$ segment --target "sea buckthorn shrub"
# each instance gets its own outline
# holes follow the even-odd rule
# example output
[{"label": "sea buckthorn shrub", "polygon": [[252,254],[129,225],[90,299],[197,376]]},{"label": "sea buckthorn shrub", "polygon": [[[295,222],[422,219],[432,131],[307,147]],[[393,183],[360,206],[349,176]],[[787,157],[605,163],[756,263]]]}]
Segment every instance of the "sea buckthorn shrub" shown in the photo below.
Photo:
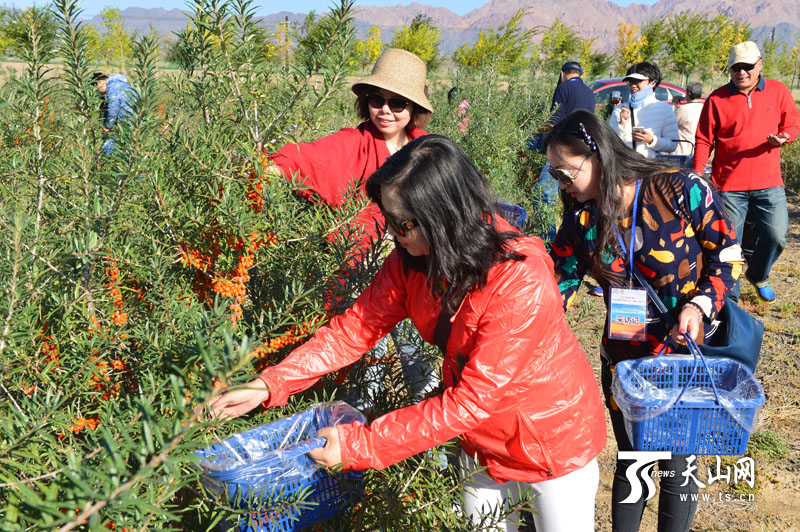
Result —
[{"label": "sea buckthorn shrub", "polygon": [[547,234],[548,227],[560,220],[560,205],[545,205],[537,201],[538,190],[533,188],[546,161],[545,155],[528,149],[527,142],[549,117],[554,83],[557,73],[543,73],[538,71],[538,64],[532,63],[523,68],[516,68],[508,77],[488,69],[475,71],[468,68],[459,68],[449,80],[438,80],[432,99],[435,113],[428,129],[454,139],[485,175],[497,197],[522,206],[528,211],[525,232],[542,237]]},{"label": "sea buckthorn shrub", "polygon": [[[795,191],[800,190],[800,144],[797,140],[781,148],[781,166],[783,178],[786,184]],[[800,108],[800,102],[797,107]]]},{"label": "sea buckthorn shrub", "polygon": [[[278,362],[348,304],[368,284],[388,250],[378,241],[367,259],[354,265],[352,238],[340,229],[365,206],[353,193],[340,209],[298,199],[294,186],[266,171],[266,155],[288,141],[313,139],[359,121],[341,110],[353,108],[346,78],[354,74],[352,2],[344,1],[326,16],[307,21],[299,30],[297,49],[289,62],[262,54],[250,1],[197,0],[190,8],[190,23],[178,36],[179,70],[158,73],[159,41],[149,36],[136,38],[133,61],[124,70],[135,91],[131,112],[104,137],[87,49],[88,38],[76,0],[56,0],[50,7],[59,24],[56,39],[46,39],[45,19],[30,18],[27,38],[15,44],[25,72],[0,85],[0,369],[0,530],[209,530],[222,522],[235,523],[239,513],[205,493],[198,480],[196,451],[230,435],[336,397],[356,385],[369,366],[382,365],[388,369],[380,409],[389,410],[409,405],[396,353],[381,359],[372,355],[327,377],[283,408],[261,410],[228,423],[208,418],[207,404],[225,388],[249,381],[257,370]],[[383,470],[366,472],[364,500],[323,525],[333,530],[471,530],[458,511],[460,480],[454,469],[451,444]],[[489,132],[514,110],[490,119],[499,105],[478,103],[479,98],[506,97],[498,87],[480,92],[481,79],[462,83],[475,111],[461,139],[444,112],[428,129],[456,137],[501,193],[525,205],[526,166],[515,158],[540,107],[533,104],[532,83],[513,107],[521,114],[511,130]],[[437,109],[448,109],[444,89],[438,86],[432,94]],[[501,517],[488,515],[483,526]],[[302,499],[274,505],[303,504]]]}]

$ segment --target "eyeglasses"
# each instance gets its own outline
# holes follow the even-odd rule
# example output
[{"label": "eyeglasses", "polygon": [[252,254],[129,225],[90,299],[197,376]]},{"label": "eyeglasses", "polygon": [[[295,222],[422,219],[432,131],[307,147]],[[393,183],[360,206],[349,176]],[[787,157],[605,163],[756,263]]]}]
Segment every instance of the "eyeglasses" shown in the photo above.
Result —
[{"label": "eyeglasses", "polygon": [[398,222],[390,215],[384,210],[383,206],[379,204],[379,208],[387,222],[395,232],[398,236],[406,236],[407,232],[418,226],[418,222],[414,219]]},{"label": "eyeglasses", "polygon": [[387,99],[382,95],[378,93],[372,93],[367,95],[367,99],[368,105],[374,108],[382,108],[387,102],[391,111],[397,113],[401,112],[407,108],[410,103],[411,102],[403,98],[393,97]]},{"label": "eyeglasses", "polygon": [[629,85],[638,85],[644,82],[649,84],[650,80],[649,78],[642,79],[628,78],[630,79],[625,79],[625,82]]},{"label": "eyeglasses", "polygon": [[591,153],[584,158],[577,170],[572,173],[562,169],[557,169],[552,167],[548,168],[550,175],[559,182],[568,187],[573,184],[578,177],[585,162],[592,157]]},{"label": "eyeglasses", "polygon": [[758,62],[751,64],[739,63],[732,66],[729,69],[731,73],[738,73],[743,70],[749,72],[753,70]]}]

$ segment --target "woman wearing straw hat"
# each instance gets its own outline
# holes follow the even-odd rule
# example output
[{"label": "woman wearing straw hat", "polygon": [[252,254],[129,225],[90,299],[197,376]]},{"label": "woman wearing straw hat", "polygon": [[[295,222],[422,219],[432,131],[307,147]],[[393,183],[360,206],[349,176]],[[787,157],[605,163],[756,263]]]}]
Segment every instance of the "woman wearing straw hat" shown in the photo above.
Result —
[{"label": "woman wearing straw hat", "polygon": [[[334,207],[341,207],[348,192],[356,189],[359,197],[364,198],[367,179],[382,165],[387,158],[413,139],[427,134],[423,129],[432,115],[433,109],[426,95],[426,67],[424,62],[414,54],[400,49],[387,49],[379,57],[370,75],[353,83],[351,89],[357,96],[355,107],[359,117],[365,120],[355,128],[344,128],[335,133],[311,142],[288,144],[270,156],[267,172],[282,176],[298,184],[297,194],[312,202],[321,202]],[[353,235],[358,241],[351,263],[361,260],[380,241],[384,219],[375,203],[370,203],[342,234]],[[433,387],[433,370],[421,360],[412,345],[398,345],[409,392],[413,399],[418,400]],[[382,365],[369,368],[368,381],[380,382]],[[328,302],[332,303],[341,297],[339,287],[334,286]],[[363,409],[371,407],[372,401],[367,398],[357,401],[356,406]],[[375,386],[368,386],[368,393],[374,393]],[[338,236],[332,233],[328,239],[333,240]],[[396,344],[398,332],[394,332]]]}]

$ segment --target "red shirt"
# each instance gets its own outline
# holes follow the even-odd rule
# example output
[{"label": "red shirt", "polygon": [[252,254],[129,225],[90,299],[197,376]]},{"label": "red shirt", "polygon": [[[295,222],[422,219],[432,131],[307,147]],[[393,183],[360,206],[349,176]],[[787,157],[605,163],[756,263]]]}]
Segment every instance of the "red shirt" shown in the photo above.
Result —
[{"label": "red shirt", "polygon": [[[269,158],[282,169],[284,176],[301,186],[297,193],[310,201],[318,200],[333,207],[342,206],[348,189],[357,189],[359,197],[364,198],[367,179],[383,164],[390,154],[384,137],[370,121],[364,121],[356,128],[346,128],[312,142],[286,145]],[[361,213],[353,228],[356,234],[361,236],[359,248],[364,250],[369,249],[369,242],[378,237],[379,232],[376,220],[382,225],[383,218],[376,204],[370,203]],[[406,132],[409,140],[427,134],[424,130],[407,128]]]},{"label": "red shirt", "polygon": [[712,163],[712,181],[721,191],[759,190],[783,185],[780,169],[780,148],[767,142],[767,135],[785,133],[789,134],[789,142],[796,138],[800,129],[800,119],[797,108],[787,87],[778,81],[762,78],[749,96],[738,90],[731,82],[713,92],[705,102],[697,128],[694,161],[694,170],[701,175],[712,149],[714,150],[714,159]]}]

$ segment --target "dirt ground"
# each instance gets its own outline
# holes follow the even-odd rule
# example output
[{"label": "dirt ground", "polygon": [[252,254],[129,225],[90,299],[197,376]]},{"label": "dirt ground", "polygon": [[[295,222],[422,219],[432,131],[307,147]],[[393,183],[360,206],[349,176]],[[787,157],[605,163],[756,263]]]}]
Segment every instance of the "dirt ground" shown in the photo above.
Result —
[{"label": "dirt ground", "polygon": [[[783,449],[783,455],[769,455],[765,445],[753,445],[752,437],[747,453],[754,458],[756,483],[753,489],[742,483],[726,485],[725,481],[715,483],[699,492],[712,494],[709,502],[701,501],[692,531],[771,532],[800,531],[800,394],[797,387],[800,382],[800,197],[797,192],[787,191],[790,221],[786,249],[775,266],[770,281],[777,295],[777,301],[770,305],[759,303],[752,287],[745,282],[742,286],[741,306],[759,317],[765,324],[766,329],[762,351],[756,374],[765,391],[766,403],[761,412],[761,422],[755,433],[776,433],[788,447]],[[596,508],[597,532],[609,532],[611,528],[610,503],[614,464],[617,450],[608,421],[608,445],[599,458],[601,476]],[[592,307],[575,330],[599,378],[598,331],[605,313],[601,299],[590,296],[584,289],[584,303]],[[648,501],[640,532],[655,532],[657,528],[657,495]],[[704,482],[708,477],[708,467],[716,468],[715,457],[700,457],[697,477]],[[572,307],[568,316],[581,306],[580,300]],[[726,460],[732,466],[739,457]],[[737,500],[724,500],[729,493]],[[738,501],[740,492],[747,502]]]}]

